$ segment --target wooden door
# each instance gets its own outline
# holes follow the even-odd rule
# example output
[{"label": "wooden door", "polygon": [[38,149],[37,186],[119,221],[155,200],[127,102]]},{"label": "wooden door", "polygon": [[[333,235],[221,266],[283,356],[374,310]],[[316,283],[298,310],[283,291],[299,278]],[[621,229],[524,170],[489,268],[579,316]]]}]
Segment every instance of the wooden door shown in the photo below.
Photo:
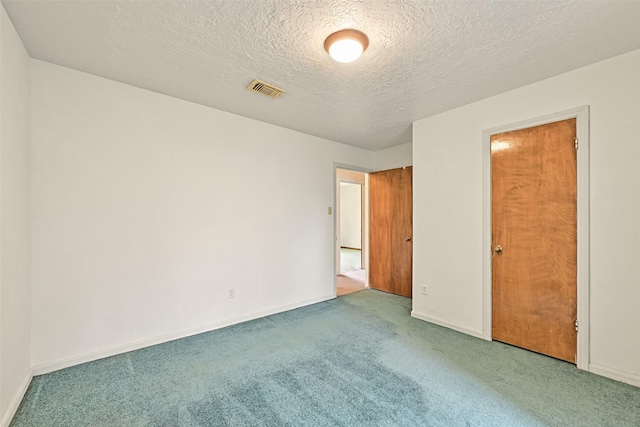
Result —
[{"label": "wooden door", "polygon": [[369,195],[370,215],[369,219],[370,227],[369,283],[371,288],[408,297],[412,295],[412,167],[403,168],[371,173],[369,177]]},{"label": "wooden door", "polygon": [[492,238],[494,249],[492,263],[492,333],[493,339],[574,363],[576,359],[577,334],[575,328],[577,309],[577,225],[576,148],[576,118],[491,136],[492,222]]}]

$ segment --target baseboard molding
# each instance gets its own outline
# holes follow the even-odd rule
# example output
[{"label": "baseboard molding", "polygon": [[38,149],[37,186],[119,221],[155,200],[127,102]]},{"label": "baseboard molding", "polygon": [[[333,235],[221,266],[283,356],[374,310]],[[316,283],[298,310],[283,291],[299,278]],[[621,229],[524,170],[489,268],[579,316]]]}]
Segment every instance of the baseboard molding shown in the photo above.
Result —
[{"label": "baseboard molding", "polygon": [[77,356],[39,365],[35,365],[32,370],[33,375],[42,375],[73,366],[136,350],[147,347],[211,331],[244,322],[283,312],[313,304],[329,300],[336,297],[332,294],[278,307],[228,319],[222,321],[186,329],[151,338],[104,349],[94,352],[87,353]]},{"label": "baseboard molding", "polygon": [[589,366],[589,372],[612,379],[618,381],[623,382],[640,388],[640,376],[638,375],[631,374],[621,371],[596,364],[592,363]]},{"label": "baseboard molding", "polygon": [[483,331],[477,331],[456,325],[449,322],[426,315],[412,311],[411,313],[411,317],[441,326],[469,335],[479,338],[484,339]]},{"label": "baseboard molding", "polygon": [[34,376],[33,369],[30,369],[27,374],[26,378],[11,402],[9,406],[0,423],[0,427],[8,427],[16,413],[23,398]]}]

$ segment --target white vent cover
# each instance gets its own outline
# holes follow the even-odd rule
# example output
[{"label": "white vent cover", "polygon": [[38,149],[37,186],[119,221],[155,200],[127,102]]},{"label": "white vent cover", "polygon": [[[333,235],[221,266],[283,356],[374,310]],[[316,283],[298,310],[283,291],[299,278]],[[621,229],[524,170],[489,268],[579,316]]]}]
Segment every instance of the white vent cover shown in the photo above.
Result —
[{"label": "white vent cover", "polygon": [[258,79],[255,79],[249,84],[247,88],[253,91],[269,96],[274,99],[280,97],[286,91],[273,85],[267,83]]}]

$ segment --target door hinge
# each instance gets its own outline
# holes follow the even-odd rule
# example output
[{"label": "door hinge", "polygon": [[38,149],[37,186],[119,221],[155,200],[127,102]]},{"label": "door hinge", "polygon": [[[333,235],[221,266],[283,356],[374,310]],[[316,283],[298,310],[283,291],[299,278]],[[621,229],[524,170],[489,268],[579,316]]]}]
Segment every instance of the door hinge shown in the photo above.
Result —
[{"label": "door hinge", "polygon": [[578,332],[579,330],[579,324],[578,320],[575,320],[575,331]]},{"label": "door hinge", "polygon": [[575,149],[577,152],[578,148],[578,138],[575,138],[574,142],[575,146]]}]

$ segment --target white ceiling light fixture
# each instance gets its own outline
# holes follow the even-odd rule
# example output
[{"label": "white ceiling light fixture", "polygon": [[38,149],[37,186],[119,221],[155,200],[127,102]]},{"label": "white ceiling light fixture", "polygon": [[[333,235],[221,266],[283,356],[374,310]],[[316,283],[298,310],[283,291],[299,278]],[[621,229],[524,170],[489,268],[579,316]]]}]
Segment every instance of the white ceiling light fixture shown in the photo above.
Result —
[{"label": "white ceiling light fixture", "polygon": [[368,37],[361,31],[353,29],[343,29],[328,36],[324,44],[325,49],[333,59],[339,62],[346,63],[354,61],[360,57],[367,48],[369,43]]}]

